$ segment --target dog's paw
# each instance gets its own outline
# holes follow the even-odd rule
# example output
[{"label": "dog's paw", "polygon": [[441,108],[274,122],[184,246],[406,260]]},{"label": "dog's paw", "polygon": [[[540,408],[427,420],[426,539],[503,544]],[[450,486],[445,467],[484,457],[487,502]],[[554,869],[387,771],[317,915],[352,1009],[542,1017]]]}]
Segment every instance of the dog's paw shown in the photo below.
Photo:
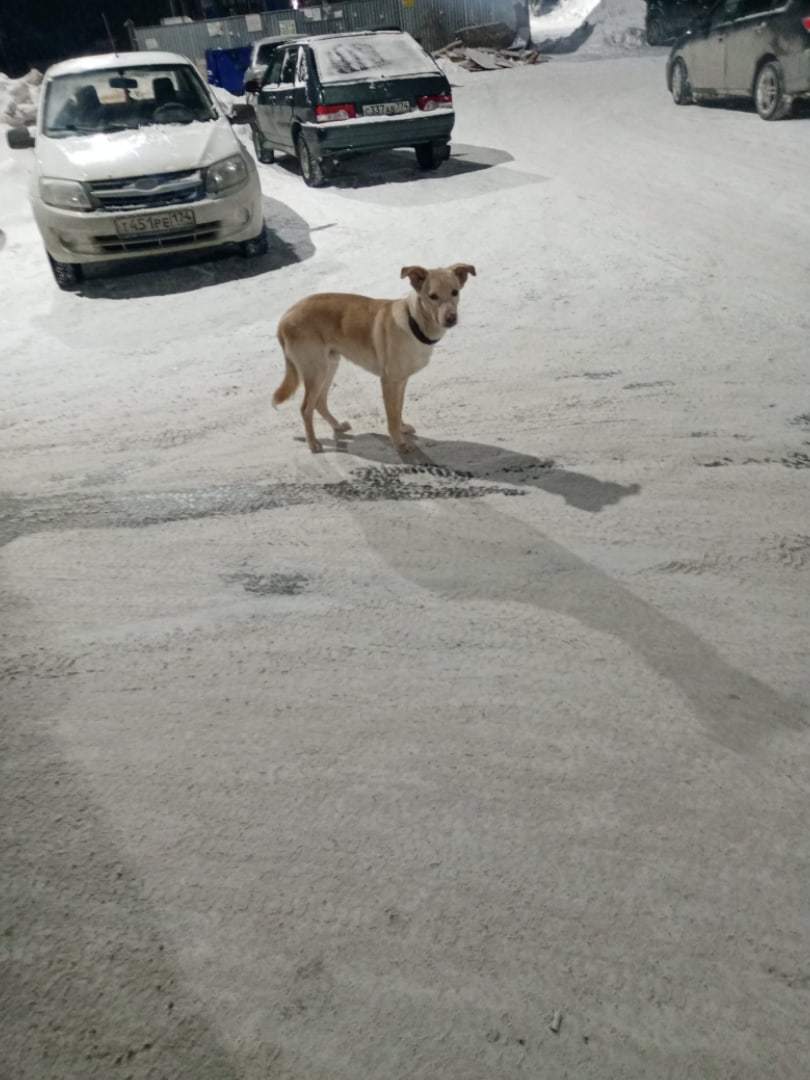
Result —
[{"label": "dog's paw", "polygon": [[409,454],[413,452],[415,448],[412,443],[403,440],[402,442],[394,443],[394,447],[399,454]]},{"label": "dog's paw", "polygon": [[319,453],[323,453],[324,449],[323,444],[318,440],[314,440],[309,446],[311,452],[315,454]]},{"label": "dog's paw", "polygon": [[415,434],[416,429],[411,424],[401,423],[401,429],[402,433],[406,435],[411,435]]},{"label": "dog's paw", "polygon": [[339,423],[335,426],[334,430],[336,434],[342,434],[351,431],[351,423],[347,421]]}]

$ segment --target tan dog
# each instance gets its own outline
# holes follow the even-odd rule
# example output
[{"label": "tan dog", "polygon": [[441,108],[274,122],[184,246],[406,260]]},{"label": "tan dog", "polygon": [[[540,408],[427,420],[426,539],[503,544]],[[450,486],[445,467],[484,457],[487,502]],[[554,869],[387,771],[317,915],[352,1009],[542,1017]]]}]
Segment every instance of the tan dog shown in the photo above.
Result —
[{"label": "tan dog", "polygon": [[474,266],[456,263],[452,267],[428,270],[418,266],[403,267],[400,277],[409,279],[413,290],[405,299],[380,300],[354,294],[327,293],[310,296],[291,307],[280,320],[277,335],[286,359],[285,378],[272,397],[275,406],[287,400],[303,380],[304,397],[301,409],[307,441],[312,453],[324,449],[314,433],[313,414],[317,410],[337,434],[350,430],[350,424],[338,422],[328,409],[327,394],[342,356],[381,378],[389,435],[399,452],[412,449],[405,436],[414,434],[413,426],[403,423],[402,412],[407,380],[429,363],[433,348],[449,328],[457,324],[459,294],[469,275],[477,275]]}]

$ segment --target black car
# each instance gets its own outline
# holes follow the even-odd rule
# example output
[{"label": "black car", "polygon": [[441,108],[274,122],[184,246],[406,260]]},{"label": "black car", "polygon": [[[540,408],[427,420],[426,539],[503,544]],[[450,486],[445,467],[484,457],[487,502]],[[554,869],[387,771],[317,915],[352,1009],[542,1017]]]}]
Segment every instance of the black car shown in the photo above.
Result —
[{"label": "black car", "polygon": [[331,164],[341,157],[384,149],[413,147],[420,169],[434,169],[449,157],[454,114],[450,83],[435,62],[409,34],[401,31],[371,31],[309,37],[276,49],[261,84],[251,81],[245,88],[256,97],[252,122],[255,149],[260,162],[271,163],[276,152],[292,153],[298,158],[304,180],[310,186],[320,186],[328,176]]},{"label": "black car", "polygon": [[652,46],[668,45],[677,41],[699,18],[704,17],[713,6],[712,0],[647,0],[647,8],[645,22],[645,31],[647,43]]},{"label": "black car", "polygon": [[765,120],[777,120],[789,116],[795,100],[810,96],[810,0],[724,0],[705,17],[697,21],[673,47],[667,65],[667,82],[675,104],[684,105],[712,98],[753,98],[758,113]]}]

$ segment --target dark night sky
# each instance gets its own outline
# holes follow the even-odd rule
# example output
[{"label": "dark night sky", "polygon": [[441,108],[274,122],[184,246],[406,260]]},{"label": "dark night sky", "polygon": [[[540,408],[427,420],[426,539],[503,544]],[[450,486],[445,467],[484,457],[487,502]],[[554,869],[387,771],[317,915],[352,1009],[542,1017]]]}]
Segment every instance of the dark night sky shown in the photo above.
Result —
[{"label": "dark night sky", "polygon": [[[41,67],[47,62],[105,48],[107,40],[101,13],[106,13],[118,47],[127,47],[128,40],[124,27],[125,20],[130,19],[137,25],[148,25],[172,14],[172,0],[0,0],[0,70],[16,75],[24,72],[34,63]],[[280,6],[273,2],[265,3],[261,0],[175,0],[174,9],[176,13],[200,18],[204,10],[214,17]]]}]

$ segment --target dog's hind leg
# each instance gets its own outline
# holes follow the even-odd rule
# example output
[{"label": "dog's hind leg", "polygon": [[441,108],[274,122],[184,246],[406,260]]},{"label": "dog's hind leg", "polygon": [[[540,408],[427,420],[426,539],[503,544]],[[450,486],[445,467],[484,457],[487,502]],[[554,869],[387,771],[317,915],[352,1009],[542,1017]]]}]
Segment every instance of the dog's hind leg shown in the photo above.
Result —
[{"label": "dog's hind leg", "polygon": [[327,400],[330,387],[339,364],[339,358],[335,358],[329,369],[325,374],[323,385],[320,395],[316,403],[316,409],[325,420],[329,423],[336,435],[348,432],[351,428],[350,422],[341,422],[337,420],[329,410]]},{"label": "dog's hind leg", "polygon": [[[328,354],[319,350],[318,354],[313,353],[305,357],[302,364],[299,360],[305,391],[301,411],[307,442],[311,451],[315,453],[322,452],[323,446],[315,435],[313,421],[314,414],[316,410],[323,415],[325,410],[324,397],[332,380],[337,365]],[[331,418],[330,423],[335,419]]]}]

